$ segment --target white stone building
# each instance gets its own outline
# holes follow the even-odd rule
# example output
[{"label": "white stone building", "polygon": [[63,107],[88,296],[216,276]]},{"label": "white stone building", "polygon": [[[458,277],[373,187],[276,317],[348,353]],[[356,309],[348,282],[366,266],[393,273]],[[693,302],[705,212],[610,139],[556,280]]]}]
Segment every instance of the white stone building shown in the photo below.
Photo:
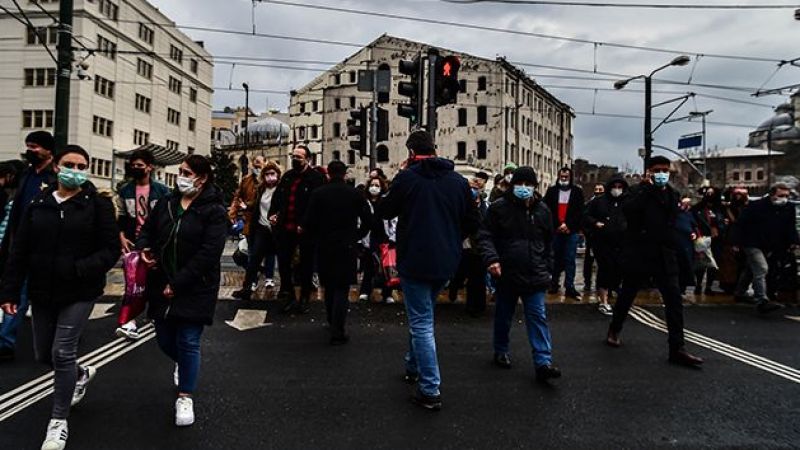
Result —
[{"label": "white stone building", "polygon": [[[74,71],[71,86],[69,129],[69,143],[81,145],[90,153],[92,178],[99,187],[111,186],[112,175],[118,181],[123,174],[122,158],[113,163],[112,152],[125,152],[147,144],[172,161],[195,151],[207,155],[211,124],[211,105],[213,66],[210,55],[201,43],[195,42],[176,28],[161,24],[175,24],[155,7],[143,0],[74,0],[74,41],[76,63],[83,59],[88,66],[81,80]],[[53,20],[30,1],[19,2],[39,33],[22,24],[7,14],[0,13],[0,106],[0,159],[17,158],[23,148],[24,136],[38,128],[52,131],[55,101],[55,64],[39,41],[43,39],[55,55],[57,36]],[[159,180],[174,183],[175,166],[157,173]],[[43,1],[39,4],[58,18],[58,0]],[[12,0],[0,0],[0,4],[16,12]]]},{"label": "white stone building", "polygon": [[[453,160],[467,172],[475,168],[497,173],[508,162],[533,166],[539,174],[543,187],[553,183],[560,167],[573,164],[572,124],[575,116],[571,108],[544,89],[522,71],[503,59],[491,60],[442,49],[441,55],[455,54],[461,58],[460,76],[462,89],[458,96],[458,104],[439,108],[436,142],[439,154]],[[390,67],[393,76],[389,103],[381,106],[389,111],[389,140],[378,144],[376,155],[379,166],[390,175],[396,171],[400,162],[407,157],[405,141],[409,133],[409,121],[397,114],[397,104],[409,100],[397,93],[397,84],[406,77],[398,72],[399,60],[412,59],[420,52],[427,53],[429,45],[384,35],[339,64],[326,71],[302,88],[292,92],[289,111],[293,138],[308,145],[316,154],[316,164],[325,164],[334,159],[341,159],[351,167],[356,177],[364,179],[370,161],[358,157],[348,144],[347,125],[350,111],[371,101],[371,93],[357,91],[357,73],[359,69],[375,69],[384,64]]]}]

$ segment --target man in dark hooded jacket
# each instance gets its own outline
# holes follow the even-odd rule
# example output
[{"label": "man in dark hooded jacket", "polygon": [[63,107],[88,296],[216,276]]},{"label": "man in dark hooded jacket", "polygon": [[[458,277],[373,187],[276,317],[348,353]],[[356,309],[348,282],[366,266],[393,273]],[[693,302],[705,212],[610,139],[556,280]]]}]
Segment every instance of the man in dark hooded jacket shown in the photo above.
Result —
[{"label": "man in dark hooded jacket", "polygon": [[438,294],[449,279],[454,276],[460,260],[464,237],[477,231],[479,220],[467,180],[455,172],[453,162],[436,156],[433,139],[426,131],[414,131],[409,137],[406,144],[410,154],[405,168],[396,176],[388,193],[378,208],[379,215],[388,220],[398,217],[397,236],[397,263],[409,323],[410,337],[410,348],[406,356],[406,381],[419,383],[413,401],[424,409],[437,410],[441,408],[440,377],[434,335],[434,308]]}]

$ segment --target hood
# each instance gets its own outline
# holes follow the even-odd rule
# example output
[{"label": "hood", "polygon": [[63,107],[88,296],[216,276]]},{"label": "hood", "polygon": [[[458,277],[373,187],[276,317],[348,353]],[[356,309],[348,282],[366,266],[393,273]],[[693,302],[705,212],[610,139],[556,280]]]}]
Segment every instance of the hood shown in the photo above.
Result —
[{"label": "hood", "polygon": [[[223,194],[221,190],[216,185],[212,184],[203,189],[199,196],[193,201],[193,205],[200,206],[212,203],[224,203]],[[183,196],[176,188],[171,191],[170,197],[173,201],[177,201]]]},{"label": "hood", "polygon": [[623,188],[624,192],[627,192],[629,188],[629,185],[622,174],[616,174],[607,181],[605,185],[605,193],[610,196],[610,191],[613,184],[618,182],[623,184]]},{"label": "hood", "polygon": [[438,157],[423,159],[413,163],[411,169],[426,178],[439,178],[446,175],[448,173],[454,171],[455,165],[453,162],[447,159]]}]

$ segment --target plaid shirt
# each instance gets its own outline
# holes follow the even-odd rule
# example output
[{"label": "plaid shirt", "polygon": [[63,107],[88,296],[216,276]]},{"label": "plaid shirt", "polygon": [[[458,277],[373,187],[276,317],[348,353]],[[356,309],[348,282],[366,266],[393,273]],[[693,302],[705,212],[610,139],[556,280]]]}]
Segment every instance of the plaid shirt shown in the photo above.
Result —
[{"label": "plaid shirt", "polygon": [[288,204],[287,211],[285,226],[286,230],[293,232],[297,232],[298,223],[296,209],[297,190],[301,182],[301,178],[297,177],[293,182],[291,186]]}]

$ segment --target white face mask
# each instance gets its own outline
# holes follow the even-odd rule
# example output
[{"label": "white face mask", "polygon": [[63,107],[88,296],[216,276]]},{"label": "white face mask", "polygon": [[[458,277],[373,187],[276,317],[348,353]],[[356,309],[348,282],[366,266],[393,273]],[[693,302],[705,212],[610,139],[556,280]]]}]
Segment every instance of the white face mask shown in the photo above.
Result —
[{"label": "white face mask", "polygon": [[370,186],[369,189],[369,193],[374,196],[376,196],[380,194],[381,192],[381,188],[378,186]]},{"label": "white face mask", "polygon": [[621,188],[612,188],[610,191],[610,192],[613,197],[620,197],[623,193],[623,189]]},{"label": "white face mask", "polygon": [[787,204],[788,202],[788,198],[772,198],[771,200],[773,205],[778,206],[782,206]]},{"label": "white face mask", "polygon": [[558,180],[560,181],[558,182],[561,187],[568,187],[569,185],[569,181]]},{"label": "white face mask", "polygon": [[188,195],[192,195],[196,193],[198,189],[195,185],[195,179],[188,177],[178,176],[176,182],[176,186],[181,194]]},{"label": "white face mask", "polygon": [[513,174],[507,174],[504,178],[504,179],[507,183],[511,183]]}]

